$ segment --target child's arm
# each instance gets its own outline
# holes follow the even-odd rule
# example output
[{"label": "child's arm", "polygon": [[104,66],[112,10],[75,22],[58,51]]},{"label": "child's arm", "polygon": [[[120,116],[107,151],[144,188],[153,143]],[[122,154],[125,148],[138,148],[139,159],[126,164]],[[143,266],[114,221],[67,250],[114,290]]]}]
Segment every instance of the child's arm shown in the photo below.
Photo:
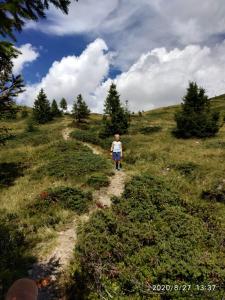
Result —
[{"label": "child's arm", "polygon": [[111,152],[113,152],[114,145],[113,141],[111,147]]},{"label": "child's arm", "polygon": [[121,144],[121,158],[123,156],[123,152],[122,141]]}]

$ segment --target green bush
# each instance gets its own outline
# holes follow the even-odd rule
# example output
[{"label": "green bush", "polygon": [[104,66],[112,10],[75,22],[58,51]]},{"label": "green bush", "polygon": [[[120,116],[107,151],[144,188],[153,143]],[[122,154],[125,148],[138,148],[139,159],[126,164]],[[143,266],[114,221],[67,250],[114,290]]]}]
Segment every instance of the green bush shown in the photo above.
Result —
[{"label": "green bush", "polygon": [[31,257],[25,255],[27,244],[25,236],[25,233],[19,225],[19,219],[17,215],[13,214],[9,214],[2,210],[1,212],[0,225],[0,281],[1,285],[0,292],[0,298],[3,299],[3,295],[6,291],[10,284],[15,280],[26,275],[26,269],[29,263],[31,263],[32,259]]},{"label": "green bush", "polygon": [[213,142],[211,141],[205,145],[207,146],[205,147],[210,148],[218,148],[225,149],[225,141],[213,141]]},{"label": "green bush", "polygon": [[26,125],[25,132],[29,132],[28,133],[36,131],[38,129],[35,127],[35,123],[33,119],[31,118],[29,118]]},{"label": "green bush", "polygon": [[59,207],[70,210],[74,211],[80,214],[84,213],[88,211],[88,207],[92,199],[92,194],[89,192],[83,192],[79,189],[67,187],[61,186],[63,187],[52,188],[42,192],[37,198],[34,204],[29,208],[31,214],[34,214],[42,212],[46,212],[46,210],[50,210],[55,207]]},{"label": "green bush", "polygon": [[19,177],[23,176],[24,174],[24,172],[27,167],[27,166],[25,163],[21,162],[12,162],[8,163],[6,162],[4,163],[0,163],[0,188],[5,187],[7,187],[13,185],[15,180]]},{"label": "green bush", "polygon": [[86,122],[79,122],[73,121],[72,124],[72,126],[81,130],[90,130],[90,125]]},{"label": "green bush", "polygon": [[27,108],[25,107],[24,106],[21,110],[21,118],[23,119],[27,117],[28,117],[29,113]]},{"label": "green bush", "polygon": [[110,181],[108,177],[107,176],[99,175],[92,175],[89,179],[88,177],[87,184],[96,189],[98,189],[102,187],[107,187],[109,185]]},{"label": "green bush", "polygon": [[124,158],[124,161],[127,163],[132,165],[136,163],[136,160],[137,162],[140,158],[140,154],[135,152],[136,151],[131,150],[127,152]]},{"label": "green bush", "polygon": [[[124,195],[120,198],[114,197],[112,210],[99,211],[91,217],[90,222],[86,224],[80,234],[78,241],[75,260],[78,265],[74,274],[75,286],[73,292],[81,298],[90,299],[98,299],[99,295],[107,299],[109,294],[114,299],[146,299],[147,295],[154,295],[149,285],[190,285],[194,287],[198,284],[216,284],[218,288],[215,293],[211,292],[211,296],[216,299],[223,294],[222,288],[225,276],[225,255],[221,232],[218,227],[208,227],[210,221],[200,218],[199,211],[194,213],[188,210],[183,200],[167,181],[154,177],[150,173],[135,177],[126,185]],[[176,290],[162,293],[163,299],[182,299],[191,295],[195,298],[207,299],[209,291],[192,288],[191,292],[181,292]]]},{"label": "green bush", "polygon": [[34,178],[38,179],[44,176],[52,176],[56,178],[71,179],[75,179],[79,181],[80,177],[90,174],[97,171],[102,171],[106,172],[109,170],[110,166],[106,159],[98,155],[93,154],[91,150],[80,143],[75,141],[61,141],[49,146],[49,147],[44,151],[38,153],[45,162],[40,168],[38,168],[34,176]]},{"label": "green bush", "polygon": [[84,142],[88,142],[96,145],[100,145],[101,144],[101,140],[98,136],[97,133],[90,131],[76,130],[71,133],[71,137],[81,141]]},{"label": "green bush", "polygon": [[196,164],[192,162],[185,162],[183,163],[171,164],[170,167],[176,169],[174,170],[178,170],[181,174],[185,176],[189,176],[193,174],[198,168],[199,170],[199,166]]},{"label": "green bush", "polygon": [[[76,130],[71,133],[71,137],[78,140],[85,142],[91,143],[99,146],[106,150],[109,150],[111,146],[113,139],[113,135],[112,137],[104,138],[103,139],[99,137],[98,132],[91,130],[85,130],[87,131],[80,130]],[[124,150],[126,150],[127,147],[130,141],[130,138],[126,136],[122,136],[122,140]]]},{"label": "green bush", "polygon": [[225,204],[225,184],[223,183],[221,183],[214,186],[209,190],[204,190],[201,195],[202,199],[211,200],[221,202]]},{"label": "green bush", "polygon": [[147,126],[149,127],[144,127],[140,128],[140,133],[145,134],[150,134],[161,131],[162,129],[162,127],[160,126]]}]

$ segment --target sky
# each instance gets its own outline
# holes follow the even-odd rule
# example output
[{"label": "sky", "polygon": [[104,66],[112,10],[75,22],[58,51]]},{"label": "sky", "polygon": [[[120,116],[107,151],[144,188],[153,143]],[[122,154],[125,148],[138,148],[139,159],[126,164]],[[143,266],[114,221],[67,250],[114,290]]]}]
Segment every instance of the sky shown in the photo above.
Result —
[{"label": "sky", "polygon": [[17,34],[17,48],[21,51],[21,55],[14,61],[14,74],[22,73],[26,83],[26,91],[17,98],[19,103],[32,106],[35,99],[40,89],[44,88],[49,100],[55,99],[59,102],[62,97],[66,98],[71,107],[78,94],[82,94],[92,111],[101,113],[111,82],[116,83],[119,92],[123,103],[128,100],[130,111],[148,110],[180,103],[190,80],[195,81],[201,86],[205,88],[208,95],[213,96],[225,93],[225,2],[221,0],[123,0],[81,0],[77,2],[72,0],[67,16],[52,6],[47,13],[47,18],[38,22],[28,22],[22,32]]}]

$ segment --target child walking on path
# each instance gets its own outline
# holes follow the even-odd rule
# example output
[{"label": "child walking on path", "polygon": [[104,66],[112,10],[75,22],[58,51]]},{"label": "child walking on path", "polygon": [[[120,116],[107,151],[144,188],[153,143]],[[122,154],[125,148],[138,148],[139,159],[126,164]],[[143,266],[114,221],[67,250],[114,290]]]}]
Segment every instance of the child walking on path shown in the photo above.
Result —
[{"label": "child walking on path", "polygon": [[112,143],[111,149],[112,157],[113,161],[114,159],[116,170],[118,170],[118,172],[121,168],[121,161],[123,153],[122,148],[122,144],[120,140],[120,136],[119,134],[115,134],[114,137],[114,141]]}]

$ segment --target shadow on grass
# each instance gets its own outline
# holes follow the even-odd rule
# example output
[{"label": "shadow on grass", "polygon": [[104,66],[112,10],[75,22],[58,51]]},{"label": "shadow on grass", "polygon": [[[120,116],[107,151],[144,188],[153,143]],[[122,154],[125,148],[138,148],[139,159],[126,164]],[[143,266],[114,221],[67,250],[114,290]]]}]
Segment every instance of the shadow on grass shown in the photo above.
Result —
[{"label": "shadow on grass", "polygon": [[9,163],[0,163],[0,188],[7,187],[13,185],[15,180],[19,177],[23,176],[24,174],[24,169],[26,168],[24,164],[20,162],[16,163],[15,162],[11,162]]},{"label": "shadow on grass", "polygon": [[38,285],[39,291],[38,296],[38,300],[46,300],[59,299],[61,295],[59,294],[61,293],[56,279],[59,277],[61,272],[59,259],[52,257],[48,262],[44,263],[35,263],[33,266],[31,274],[30,273],[30,278],[36,281]]},{"label": "shadow on grass", "polygon": [[0,299],[5,299],[3,298],[9,287],[14,281],[27,275],[27,269],[29,265],[35,261],[35,258],[26,253],[26,250],[28,245],[25,238],[25,233],[21,230],[17,228],[19,227],[15,224],[9,222],[5,220],[0,220]]}]

